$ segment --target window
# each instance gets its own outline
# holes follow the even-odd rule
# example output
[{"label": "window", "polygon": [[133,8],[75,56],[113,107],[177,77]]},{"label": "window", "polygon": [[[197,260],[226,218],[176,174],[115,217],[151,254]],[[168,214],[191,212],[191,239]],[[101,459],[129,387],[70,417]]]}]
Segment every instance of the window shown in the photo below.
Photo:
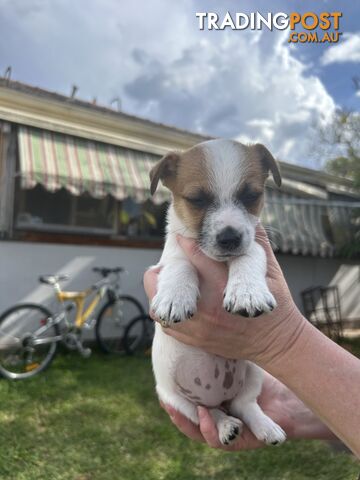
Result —
[{"label": "window", "polygon": [[16,193],[15,228],[22,230],[34,230],[47,232],[76,233],[82,233],[104,235],[123,238],[145,239],[162,238],[164,233],[167,204],[157,205],[148,200],[143,203],[137,203],[131,198],[118,201],[109,195],[101,199],[92,198],[88,193],[78,196],[73,195],[64,188],[52,194],[39,184],[34,189],[24,190],[17,186]]},{"label": "window", "polygon": [[137,203],[131,198],[128,198],[119,203],[118,210],[118,233],[126,237],[139,238],[159,238],[164,236],[166,216],[167,204],[156,205],[149,200],[141,204]]}]

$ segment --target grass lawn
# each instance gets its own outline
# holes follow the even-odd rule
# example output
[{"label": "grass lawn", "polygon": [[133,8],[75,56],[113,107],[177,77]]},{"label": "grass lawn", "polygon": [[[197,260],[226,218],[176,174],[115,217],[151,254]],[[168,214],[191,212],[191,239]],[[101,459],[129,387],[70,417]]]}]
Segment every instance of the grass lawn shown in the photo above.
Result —
[{"label": "grass lawn", "polygon": [[357,480],[359,472],[359,464],[350,455],[334,453],[324,442],[287,442],[285,446],[238,453],[228,453],[212,450],[201,444],[189,441],[173,427],[167,416],[160,408],[154,394],[152,373],[149,359],[129,358],[113,358],[94,353],[88,361],[74,354],[59,354],[51,368],[41,375],[27,381],[15,382],[0,379],[0,479],[53,480],[63,479],[70,480],[189,480],[193,479],[290,480],[316,479],[337,480]]}]

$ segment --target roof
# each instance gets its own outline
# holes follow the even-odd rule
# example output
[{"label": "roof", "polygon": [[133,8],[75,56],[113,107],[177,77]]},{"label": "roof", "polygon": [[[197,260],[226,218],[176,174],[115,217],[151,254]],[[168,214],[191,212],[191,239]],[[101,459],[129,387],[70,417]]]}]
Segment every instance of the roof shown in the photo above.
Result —
[{"label": "roof", "polygon": [[8,88],[16,91],[46,99],[62,102],[82,108],[84,108],[103,113],[103,114],[126,119],[152,125],[157,125],[163,128],[178,132],[198,136],[201,140],[213,138],[209,136],[197,134],[188,130],[164,124],[160,122],[155,122],[148,119],[116,110],[108,106],[103,105],[76,98],[77,97],[69,97],[63,94],[47,90],[21,82],[0,77],[0,87]]},{"label": "roof", "polygon": [[[213,137],[207,136],[155,122],[109,108],[49,91],[20,82],[6,79],[0,77],[0,119],[22,125],[30,126],[104,143],[142,151],[150,154],[161,155],[173,149],[185,149]],[[330,194],[344,195],[350,199],[356,200],[360,198],[360,192],[355,189],[351,180],[334,176],[327,173],[280,161],[280,165],[283,177],[283,190],[305,198],[328,199]],[[269,186],[274,186],[270,179]]]}]

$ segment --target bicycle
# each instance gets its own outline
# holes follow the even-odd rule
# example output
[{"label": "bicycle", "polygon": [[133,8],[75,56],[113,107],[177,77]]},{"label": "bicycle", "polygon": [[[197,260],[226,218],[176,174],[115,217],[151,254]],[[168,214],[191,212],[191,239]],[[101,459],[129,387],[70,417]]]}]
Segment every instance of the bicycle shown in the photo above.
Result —
[{"label": "bicycle", "polygon": [[[103,278],[84,291],[63,291],[60,286],[60,282],[68,280],[68,275],[47,275],[39,277],[39,282],[53,287],[60,307],[58,312],[53,313],[43,305],[32,303],[15,305],[4,312],[0,317],[0,374],[9,379],[23,379],[31,377],[46,369],[52,362],[56,353],[57,347],[60,342],[71,350],[76,350],[86,358],[91,354],[91,349],[83,347],[82,334],[84,329],[90,329],[95,327],[96,340],[99,347],[104,353],[124,353],[123,338],[126,323],[133,318],[145,313],[143,308],[139,301],[130,295],[122,295],[120,291],[119,279],[122,268],[96,267],[92,269]],[[95,319],[91,316],[104,297],[108,298]],[[93,294],[95,295],[86,308],[85,301]],[[75,315],[72,320],[68,315],[75,309]],[[110,275],[116,277],[111,280]]]},{"label": "bicycle", "polygon": [[155,322],[147,315],[142,314],[131,321],[125,329],[123,341],[125,351],[128,355],[145,356],[150,356],[152,343],[155,331]]}]

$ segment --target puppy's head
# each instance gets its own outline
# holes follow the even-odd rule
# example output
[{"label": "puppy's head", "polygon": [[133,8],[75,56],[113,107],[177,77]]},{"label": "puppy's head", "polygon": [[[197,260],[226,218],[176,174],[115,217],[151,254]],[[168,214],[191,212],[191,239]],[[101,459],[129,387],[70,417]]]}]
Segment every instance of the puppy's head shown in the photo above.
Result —
[{"label": "puppy's head", "polygon": [[175,211],[191,235],[196,238],[204,253],[217,260],[223,261],[245,253],[255,238],[255,229],[263,203],[264,183],[270,172],[272,173],[275,183],[281,186],[281,177],[277,164],[268,150],[261,144],[246,146],[230,140],[212,140],[197,145],[182,153],[169,153],[156,164],[150,174],[152,195],[156,190],[159,180],[172,192]]}]

